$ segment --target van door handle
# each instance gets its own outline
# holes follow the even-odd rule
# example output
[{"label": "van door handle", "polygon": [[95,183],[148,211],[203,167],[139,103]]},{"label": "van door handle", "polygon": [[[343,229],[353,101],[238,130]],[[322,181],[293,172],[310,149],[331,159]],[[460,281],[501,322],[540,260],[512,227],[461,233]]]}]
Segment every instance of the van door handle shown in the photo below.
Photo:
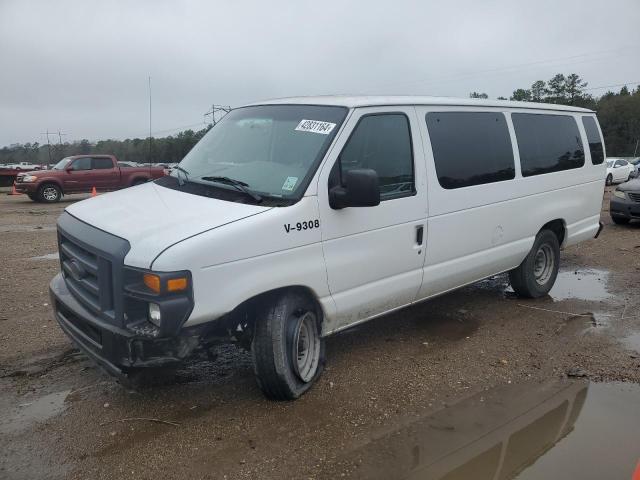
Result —
[{"label": "van door handle", "polygon": [[423,225],[420,225],[416,227],[416,244],[419,246],[421,246],[423,242],[423,235],[424,229]]}]

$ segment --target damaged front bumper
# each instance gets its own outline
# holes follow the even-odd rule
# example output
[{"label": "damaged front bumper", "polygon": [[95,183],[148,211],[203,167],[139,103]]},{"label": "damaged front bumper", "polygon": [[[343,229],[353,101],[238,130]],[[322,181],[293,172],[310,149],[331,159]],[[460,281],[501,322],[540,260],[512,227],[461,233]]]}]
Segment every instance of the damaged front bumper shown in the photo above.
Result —
[{"label": "damaged front bumper", "polygon": [[180,362],[192,354],[200,346],[200,336],[195,332],[190,332],[185,329],[172,336],[159,336],[157,330],[153,328],[148,329],[120,327],[109,323],[90,312],[70,293],[62,274],[58,274],[50,283],[50,294],[56,320],[62,329],[81,350],[113,376],[124,376],[133,369],[166,366]]}]

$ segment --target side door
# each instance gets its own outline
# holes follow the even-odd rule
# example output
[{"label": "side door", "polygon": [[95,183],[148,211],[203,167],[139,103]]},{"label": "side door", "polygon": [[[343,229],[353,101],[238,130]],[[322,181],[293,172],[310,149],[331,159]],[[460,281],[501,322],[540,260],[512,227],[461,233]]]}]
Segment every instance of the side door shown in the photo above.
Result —
[{"label": "side door", "polygon": [[428,234],[426,238],[427,252],[422,285],[418,298],[423,299],[480,279],[517,265],[530,247],[523,238],[529,235],[529,222],[526,208],[519,209],[512,200],[520,195],[521,186],[514,180],[520,173],[509,123],[506,114],[496,108],[425,106],[416,108],[424,136],[429,199]]},{"label": "side door", "polygon": [[70,166],[66,170],[66,174],[63,180],[63,185],[65,192],[84,191],[92,188],[88,185],[90,182],[92,163],[92,157],[81,157],[73,160]]},{"label": "side door", "polygon": [[[325,334],[408,304],[414,300],[422,282],[422,269],[425,253],[424,244],[427,206],[424,155],[414,107],[357,108],[349,118],[346,125],[319,174],[318,195],[323,247],[328,278],[328,286],[336,307],[336,317],[327,321]],[[374,207],[349,207],[341,209],[332,209],[329,202],[329,189],[343,184],[344,174],[351,169],[374,169],[377,173],[381,190],[380,204]]]},{"label": "side door", "polygon": [[119,168],[114,168],[114,162],[111,158],[105,157],[94,157],[92,161],[93,173],[92,171],[95,187],[99,190],[113,190],[117,189],[119,185],[120,173]]},{"label": "side door", "polygon": [[625,160],[617,160],[614,165],[613,176],[615,181],[625,181],[628,177],[629,173],[628,164]]}]

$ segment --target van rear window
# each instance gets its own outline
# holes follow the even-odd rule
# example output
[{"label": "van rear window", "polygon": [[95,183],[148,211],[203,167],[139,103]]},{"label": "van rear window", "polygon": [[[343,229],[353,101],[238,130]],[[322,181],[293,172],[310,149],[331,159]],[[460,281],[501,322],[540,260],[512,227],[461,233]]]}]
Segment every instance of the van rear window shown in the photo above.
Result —
[{"label": "van rear window", "polygon": [[505,116],[498,112],[431,112],[426,114],[426,120],[432,147],[438,180],[441,186],[446,189],[452,189],[513,179],[515,175],[513,152]]},{"label": "van rear window", "polygon": [[602,164],[604,160],[604,150],[602,141],[594,117],[582,117],[582,120],[586,133],[590,151],[592,164]]},{"label": "van rear window", "polygon": [[544,114],[514,113],[512,117],[518,144],[523,177],[567,170],[582,167],[585,161],[584,151],[576,121],[573,116]]}]

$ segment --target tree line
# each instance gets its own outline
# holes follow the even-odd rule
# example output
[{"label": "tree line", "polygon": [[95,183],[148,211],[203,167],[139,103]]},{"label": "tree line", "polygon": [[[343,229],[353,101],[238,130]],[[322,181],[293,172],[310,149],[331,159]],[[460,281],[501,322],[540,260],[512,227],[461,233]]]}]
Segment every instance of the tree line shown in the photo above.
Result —
[{"label": "tree line", "polygon": [[[547,81],[537,80],[528,88],[519,88],[513,91],[510,100],[571,105],[596,110],[603,133],[608,156],[633,156],[640,155],[640,85],[632,92],[625,86],[618,92],[609,91],[600,97],[595,97],[587,92],[588,83],[577,74],[573,73],[568,75],[557,74]],[[11,145],[0,148],[0,164],[26,162],[38,164],[54,163],[66,156],[84,154],[114,154],[121,160],[142,163],[174,163],[180,161],[211,127],[210,125],[200,130],[185,130],[175,135],[159,138],[139,138],[120,140],[109,139],[91,143],[87,139],[48,146],[37,142]],[[470,98],[488,98],[487,93],[471,92]],[[497,99],[507,100],[506,96]]]},{"label": "tree line", "polygon": [[54,163],[67,156],[86,154],[114,154],[119,160],[140,163],[178,163],[204,135],[213,125],[197,131],[189,129],[175,135],[159,138],[139,138],[120,140],[108,139],[99,141],[93,144],[89,140],[85,139],[75,142],[68,142],[49,146],[38,142],[12,145],[0,148],[0,164],[7,164],[23,162],[38,164]]}]

